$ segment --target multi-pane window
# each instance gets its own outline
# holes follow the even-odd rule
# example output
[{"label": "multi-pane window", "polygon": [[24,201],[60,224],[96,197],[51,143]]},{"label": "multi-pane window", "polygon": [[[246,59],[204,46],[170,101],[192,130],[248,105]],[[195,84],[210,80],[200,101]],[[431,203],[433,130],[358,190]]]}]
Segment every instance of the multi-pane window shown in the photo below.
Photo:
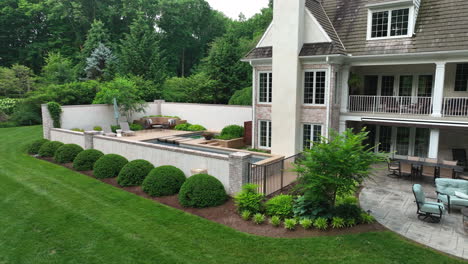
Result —
[{"label": "multi-pane window", "polygon": [[263,72],[259,74],[259,97],[258,101],[261,103],[271,103],[272,101],[272,73],[270,72]]},{"label": "multi-pane window", "polygon": [[378,149],[381,152],[389,152],[391,151],[392,135],[392,127],[386,126],[380,126],[379,137],[379,141],[380,143]]},{"label": "multi-pane window", "polygon": [[399,95],[400,96],[411,96],[412,94],[413,80],[413,76],[400,76]]},{"label": "multi-pane window", "polygon": [[306,149],[310,149],[312,146],[314,142],[320,142],[322,137],[322,125],[316,124],[304,124],[303,127],[303,148]]},{"label": "multi-pane window", "polygon": [[263,120],[261,121],[259,121],[259,146],[262,148],[271,148],[271,121],[267,121]]},{"label": "multi-pane window", "polygon": [[304,104],[325,104],[326,79],[326,71],[306,71],[304,77]]},{"label": "multi-pane window", "polygon": [[409,9],[405,9],[393,10],[391,13],[392,18],[391,19],[391,24],[390,35],[393,36],[399,36],[406,35],[409,33],[408,32],[408,31]]},{"label": "multi-pane window", "polygon": [[430,130],[427,128],[416,128],[415,139],[414,152],[414,156],[426,158],[428,154],[429,145],[430,137]]},{"label": "multi-pane window", "polygon": [[468,64],[457,64],[456,74],[455,85],[455,91],[467,91],[468,85]]},{"label": "multi-pane window", "polygon": [[418,96],[423,97],[431,97],[432,95],[433,80],[433,76],[431,75],[421,75],[419,76],[418,85]]},{"label": "multi-pane window", "polygon": [[405,156],[409,154],[409,150],[410,144],[409,140],[410,136],[410,128],[408,127],[398,127],[397,130],[396,149],[396,154]]},{"label": "multi-pane window", "polygon": [[372,13],[371,19],[370,38],[382,38],[389,37],[404,36],[408,35],[409,29],[409,8],[405,8],[403,9],[391,10],[375,12]]},{"label": "multi-pane window", "polygon": [[381,93],[382,96],[393,96],[394,84],[395,77],[393,76],[382,76],[382,80]]}]

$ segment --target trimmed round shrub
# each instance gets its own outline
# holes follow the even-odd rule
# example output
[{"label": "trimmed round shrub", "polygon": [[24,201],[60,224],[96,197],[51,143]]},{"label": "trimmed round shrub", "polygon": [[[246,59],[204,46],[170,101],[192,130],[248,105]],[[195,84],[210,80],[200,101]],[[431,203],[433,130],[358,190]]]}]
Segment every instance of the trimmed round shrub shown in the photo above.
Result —
[{"label": "trimmed round shrub", "polygon": [[119,185],[124,187],[129,186],[137,186],[141,185],[149,173],[154,167],[151,163],[145,160],[133,160],[125,165],[120,172],[118,176],[117,181]]},{"label": "trimmed round shrub", "polygon": [[104,155],[101,151],[93,149],[89,149],[81,152],[76,156],[73,162],[73,168],[78,171],[86,171],[93,170],[94,165],[98,159],[102,157]]},{"label": "trimmed round shrub", "polygon": [[119,155],[115,154],[107,154],[98,159],[94,165],[93,172],[95,177],[100,179],[107,178],[113,178],[118,176],[122,168],[128,163],[127,159]]},{"label": "trimmed round shrub", "polygon": [[186,124],[182,124],[176,125],[174,129],[177,130],[184,131],[188,131],[188,128],[192,125],[188,123],[184,123]]},{"label": "trimmed round shrub", "polygon": [[229,136],[233,138],[239,138],[244,136],[244,129],[242,126],[236,125],[230,125],[225,127],[224,127],[221,132],[221,136]]},{"label": "trimmed round shrub", "polygon": [[45,143],[40,147],[38,154],[42,157],[54,157],[55,153],[60,147],[64,145],[62,142],[54,141],[50,141]]},{"label": "trimmed round shrub", "polygon": [[269,200],[265,203],[266,209],[267,214],[271,216],[278,216],[283,219],[288,218],[293,216],[293,197],[290,195],[286,195],[283,194],[276,196]]},{"label": "trimmed round shrub", "polygon": [[28,153],[33,155],[38,154],[39,151],[43,144],[44,144],[51,141],[50,140],[44,139],[39,139],[32,142],[28,147],[27,153],[28,151]]},{"label": "trimmed round shrub", "polygon": [[179,194],[178,198],[180,203],[185,207],[192,207],[201,208],[217,206],[225,203],[228,197],[225,190],[223,184],[219,180],[214,177],[207,174],[197,174],[187,179],[181,188]]},{"label": "trimmed round shrub", "polygon": [[173,195],[178,193],[186,178],[183,172],[179,169],[173,166],[162,166],[155,168],[151,171],[143,182],[142,189],[143,187],[143,191],[151,196],[157,196],[155,197]]},{"label": "trimmed round shrub", "polygon": [[190,131],[202,131],[206,130],[206,128],[200,125],[190,125],[187,129]]},{"label": "trimmed round shrub", "polygon": [[81,146],[74,144],[66,144],[57,149],[54,156],[54,160],[59,163],[68,163],[73,162],[73,161],[79,153],[83,151],[83,149]]}]

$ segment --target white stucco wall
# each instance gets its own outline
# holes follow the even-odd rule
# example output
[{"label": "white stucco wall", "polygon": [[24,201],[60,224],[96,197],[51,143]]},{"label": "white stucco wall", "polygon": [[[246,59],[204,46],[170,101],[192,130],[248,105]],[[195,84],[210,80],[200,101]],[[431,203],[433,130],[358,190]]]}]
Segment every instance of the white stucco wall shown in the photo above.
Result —
[{"label": "white stucco wall", "polygon": [[118,154],[125,157],[129,160],[143,159],[149,161],[155,166],[172,165],[182,170],[188,178],[191,174],[191,170],[196,168],[207,169],[209,174],[215,177],[222,182],[226,190],[229,190],[229,158],[227,155],[213,154],[192,150],[182,149],[169,146],[159,146],[154,144],[142,142],[132,142],[101,136],[94,136],[94,148],[101,151],[106,154]]},{"label": "white stucco wall", "polygon": [[219,131],[227,125],[235,124],[243,126],[245,121],[252,121],[252,107],[248,106],[213,105],[203,104],[167,103],[163,103],[161,107],[162,111],[162,115],[174,116],[178,116],[183,119],[188,121],[189,123],[202,125],[210,130]]},{"label": "white stucco wall", "polygon": [[51,132],[51,138],[50,140],[54,141],[58,141],[63,143],[66,144],[76,144],[84,148],[85,146],[85,140],[84,133],[80,132],[78,132],[62,129],[52,129]]}]

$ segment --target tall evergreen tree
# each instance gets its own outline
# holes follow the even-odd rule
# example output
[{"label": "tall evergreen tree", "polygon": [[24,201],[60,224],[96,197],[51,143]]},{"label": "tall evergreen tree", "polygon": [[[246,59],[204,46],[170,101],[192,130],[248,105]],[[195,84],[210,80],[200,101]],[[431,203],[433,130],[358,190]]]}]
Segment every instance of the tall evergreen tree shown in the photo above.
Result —
[{"label": "tall evergreen tree", "polygon": [[99,45],[92,53],[90,57],[86,59],[86,65],[85,69],[87,79],[92,80],[101,79],[99,78],[107,79],[111,79],[113,74],[113,69],[115,66],[116,61],[116,57],[113,55],[111,50],[103,44],[99,42]]},{"label": "tall evergreen tree", "polygon": [[128,74],[139,76],[147,80],[150,80],[157,84],[162,84],[166,77],[166,64],[159,48],[159,39],[154,26],[154,22],[145,18],[142,14],[130,25],[130,33],[126,34],[123,40],[121,41],[119,58],[120,70],[123,75],[130,75]]},{"label": "tall evergreen tree", "polygon": [[81,51],[81,59],[77,71],[82,73],[87,65],[87,60],[98,47],[102,44],[107,48],[111,48],[110,38],[107,30],[102,22],[98,20],[94,20],[92,24],[90,29],[87,34],[86,40]]}]

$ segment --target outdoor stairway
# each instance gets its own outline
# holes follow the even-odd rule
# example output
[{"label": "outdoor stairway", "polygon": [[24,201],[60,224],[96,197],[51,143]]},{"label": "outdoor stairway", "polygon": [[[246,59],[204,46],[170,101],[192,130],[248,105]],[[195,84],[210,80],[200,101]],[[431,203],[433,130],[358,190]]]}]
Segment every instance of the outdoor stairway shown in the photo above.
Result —
[{"label": "outdoor stairway", "polygon": [[184,142],[190,141],[194,139],[189,138],[174,136],[167,136],[169,137],[164,137],[156,139],[159,140],[157,141],[173,144],[178,144]]}]

